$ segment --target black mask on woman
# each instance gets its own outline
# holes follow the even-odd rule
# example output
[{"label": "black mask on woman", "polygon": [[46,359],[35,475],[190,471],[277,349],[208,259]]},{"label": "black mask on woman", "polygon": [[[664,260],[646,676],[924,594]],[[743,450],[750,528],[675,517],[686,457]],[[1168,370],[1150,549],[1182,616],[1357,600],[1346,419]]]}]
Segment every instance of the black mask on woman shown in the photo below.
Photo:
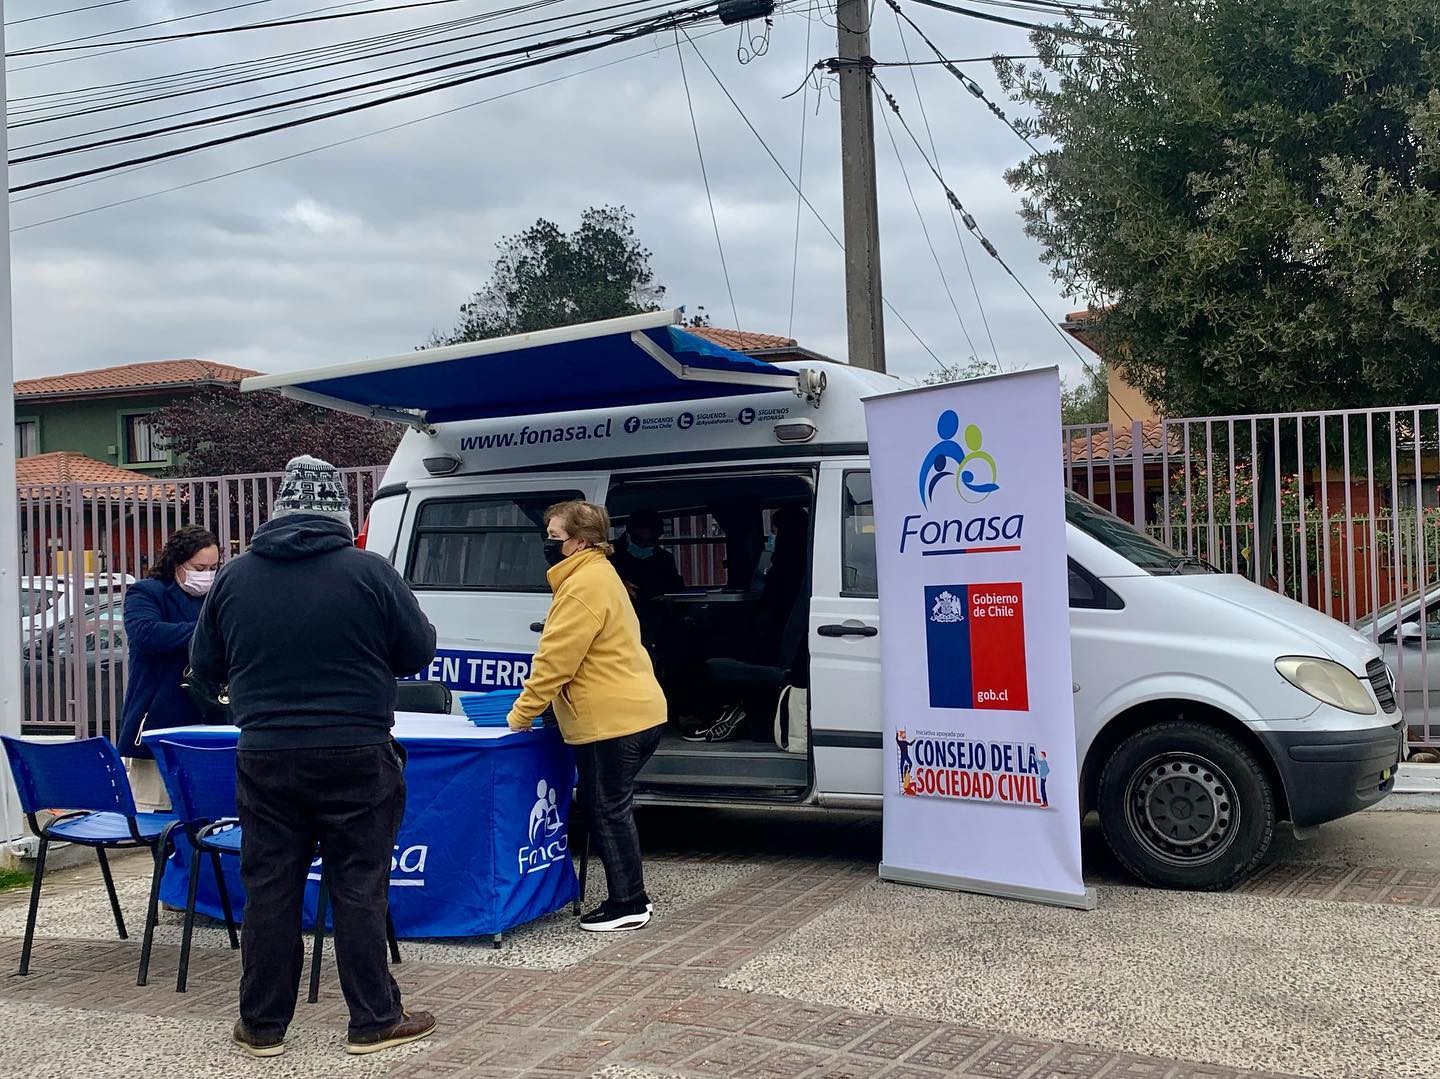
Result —
[{"label": "black mask on woman", "polygon": [[554,566],[561,562],[565,557],[563,550],[564,541],[547,537],[544,541],[543,547],[545,560],[549,566]]}]

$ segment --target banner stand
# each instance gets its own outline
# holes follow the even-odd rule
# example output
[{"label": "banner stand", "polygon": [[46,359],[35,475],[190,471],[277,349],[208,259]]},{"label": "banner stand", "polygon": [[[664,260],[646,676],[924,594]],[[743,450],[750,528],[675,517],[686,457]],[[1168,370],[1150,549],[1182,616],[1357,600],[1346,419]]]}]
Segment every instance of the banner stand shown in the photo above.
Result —
[{"label": "banner stand", "polygon": [[1080,895],[1017,885],[1010,885],[955,876],[928,871],[888,865],[882,862],[879,868],[879,878],[888,882],[983,895],[1006,899],[1025,901],[1086,911],[1096,910],[1097,895],[1095,887],[1087,887]]}]

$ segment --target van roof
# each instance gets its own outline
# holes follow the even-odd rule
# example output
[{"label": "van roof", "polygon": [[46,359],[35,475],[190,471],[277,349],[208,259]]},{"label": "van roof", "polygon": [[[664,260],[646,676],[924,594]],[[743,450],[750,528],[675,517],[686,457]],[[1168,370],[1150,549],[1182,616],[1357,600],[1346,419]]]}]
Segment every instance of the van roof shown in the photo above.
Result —
[{"label": "van roof", "polygon": [[797,389],[799,374],[681,330],[681,310],[670,310],[425,350],[282,375],[248,377],[241,386],[245,392],[278,388],[284,395],[342,411],[398,421],[415,427],[457,421],[560,414],[595,408],[622,408],[730,396],[738,392],[777,394]]}]

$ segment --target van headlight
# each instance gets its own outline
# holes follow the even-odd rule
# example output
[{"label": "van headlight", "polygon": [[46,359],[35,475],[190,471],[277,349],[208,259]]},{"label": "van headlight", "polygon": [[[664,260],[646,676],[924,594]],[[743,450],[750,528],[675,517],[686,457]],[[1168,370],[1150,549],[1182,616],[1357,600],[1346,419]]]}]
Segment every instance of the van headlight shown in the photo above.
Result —
[{"label": "van headlight", "polygon": [[1377,709],[1374,701],[1359,678],[1342,664],[1316,657],[1290,656],[1277,659],[1276,666],[1278,673],[1299,690],[1323,702],[1350,712],[1363,715],[1374,715]]}]

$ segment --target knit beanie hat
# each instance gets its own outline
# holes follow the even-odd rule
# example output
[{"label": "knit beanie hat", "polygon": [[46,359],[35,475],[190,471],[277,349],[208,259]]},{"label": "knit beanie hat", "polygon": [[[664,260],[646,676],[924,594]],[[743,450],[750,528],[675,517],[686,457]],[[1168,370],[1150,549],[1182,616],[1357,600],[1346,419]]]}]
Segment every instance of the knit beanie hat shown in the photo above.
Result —
[{"label": "knit beanie hat", "polygon": [[351,525],[350,511],[351,504],[343,479],[337,469],[327,462],[311,456],[298,456],[288,462],[273,510],[273,518],[299,514],[325,516]]}]

